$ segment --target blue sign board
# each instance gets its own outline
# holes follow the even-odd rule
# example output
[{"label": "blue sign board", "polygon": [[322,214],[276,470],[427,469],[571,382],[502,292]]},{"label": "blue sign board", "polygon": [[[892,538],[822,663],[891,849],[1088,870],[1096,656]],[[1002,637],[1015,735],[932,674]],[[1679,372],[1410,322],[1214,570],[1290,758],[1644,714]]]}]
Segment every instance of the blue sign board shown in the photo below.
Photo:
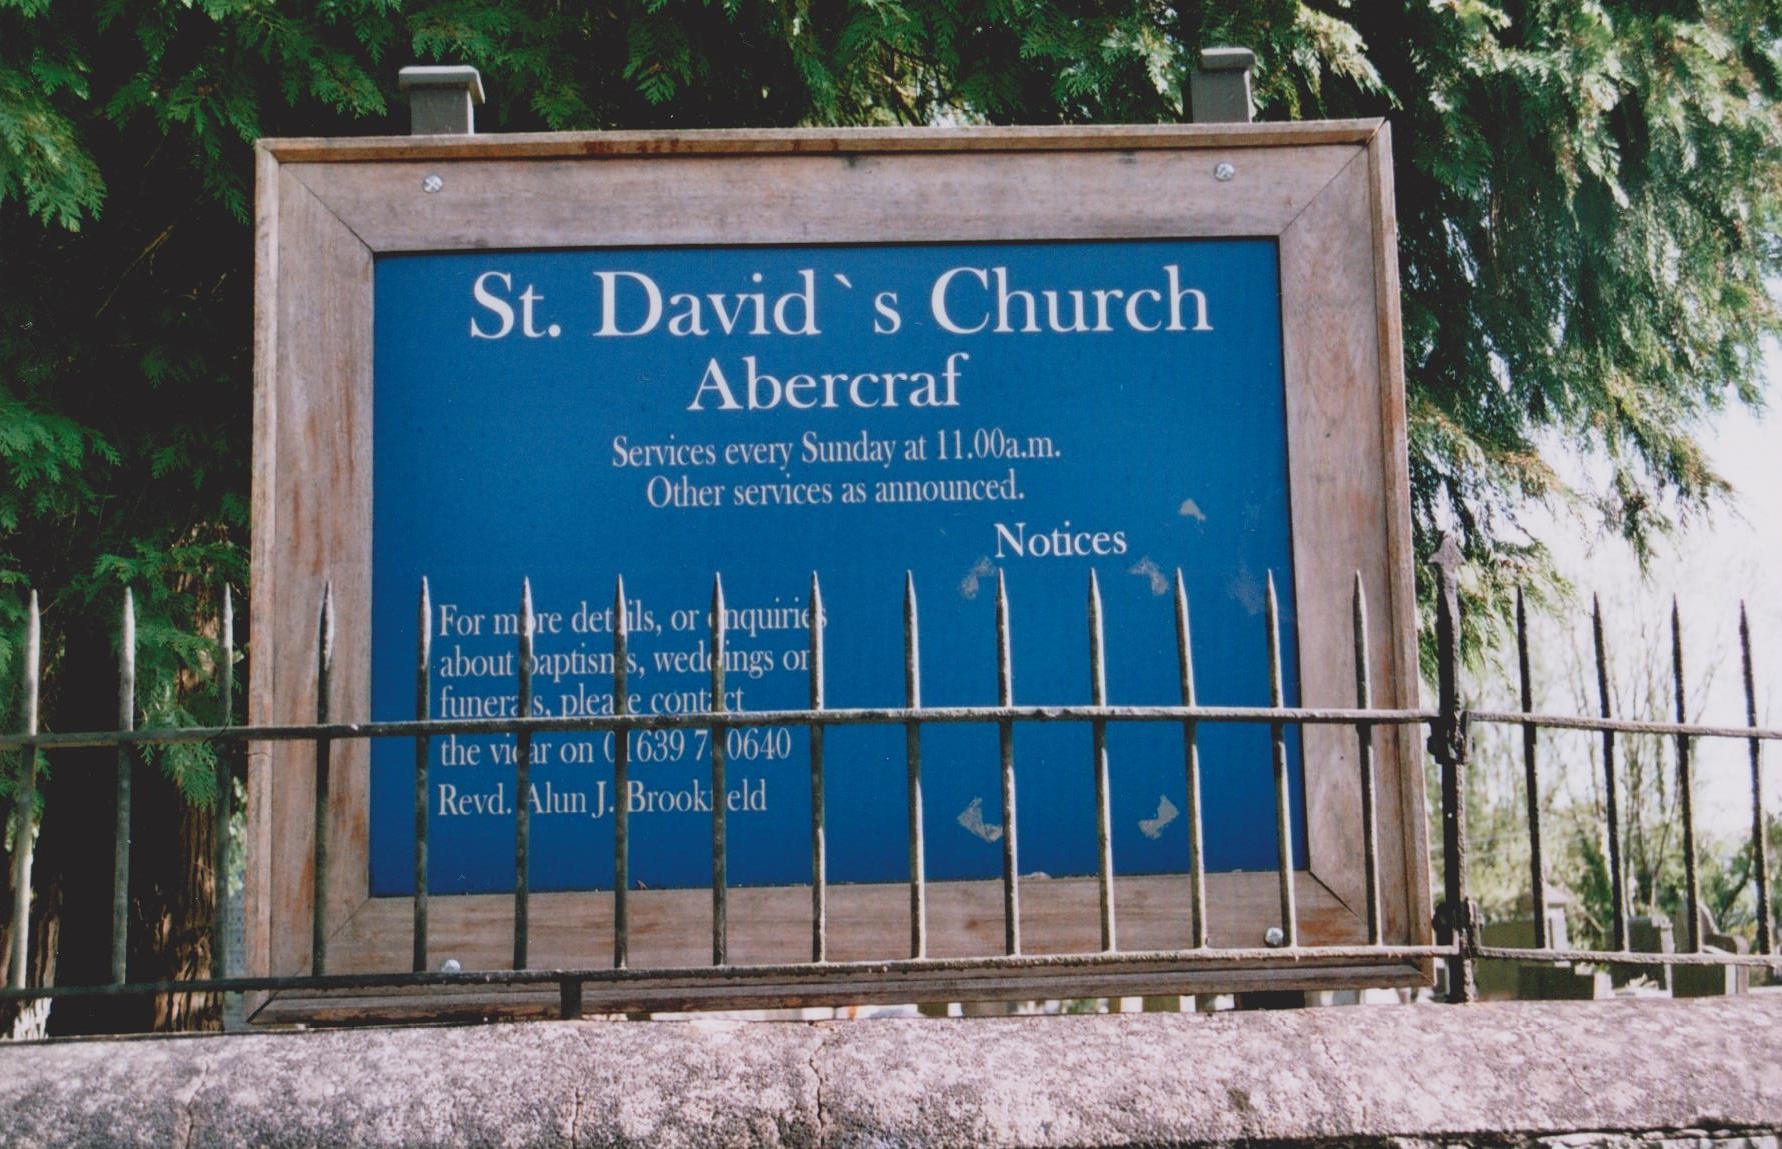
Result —
[{"label": "blue sign board", "polygon": [[[379,256],[375,269],[372,707],[376,719],[412,717],[418,584],[431,580],[432,712],[441,719],[512,716],[521,577],[530,577],[536,601],[535,715],[610,713],[614,580],[623,574],[630,598],[632,708],[672,714],[710,709],[709,601],[715,572],[727,593],[729,709],[789,709],[806,705],[810,573],[822,578],[831,707],[902,705],[904,572],[920,595],[922,700],[931,706],[995,703],[994,580],[1007,577],[1016,703],[1081,704],[1091,700],[1086,588],[1093,569],[1104,594],[1108,696],[1112,704],[1178,703],[1172,580],[1182,570],[1192,604],[1199,699],[1206,704],[1268,704],[1264,585],[1271,571],[1280,595],[1287,702],[1298,698],[1278,259],[1272,239],[496,252]],[[431,769],[431,889],[438,893],[511,891],[516,802],[531,803],[533,889],[610,889],[614,807],[630,803],[633,878],[652,890],[710,882],[710,739],[705,730],[634,733],[630,793],[615,794],[608,734],[539,737],[527,796],[516,795],[512,738],[436,738]],[[729,878],[737,885],[808,883],[809,765],[803,728],[729,731]],[[903,728],[848,726],[828,734],[829,878],[837,883],[907,879]],[[997,730],[946,725],[923,730],[927,876],[936,880],[997,877],[1002,869]],[[1023,873],[1090,875],[1097,869],[1091,733],[1085,725],[1023,724],[1015,733]],[[1188,850],[1181,728],[1117,723],[1108,733],[1116,873],[1184,873]],[[1273,869],[1277,858],[1269,729],[1218,725],[1201,729],[1207,864],[1213,870]],[[382,740],[372,750],[371,893],[412,893],[413,750]],[[1293,810],[1302,813],[1297,749],[1292,749]]]}]

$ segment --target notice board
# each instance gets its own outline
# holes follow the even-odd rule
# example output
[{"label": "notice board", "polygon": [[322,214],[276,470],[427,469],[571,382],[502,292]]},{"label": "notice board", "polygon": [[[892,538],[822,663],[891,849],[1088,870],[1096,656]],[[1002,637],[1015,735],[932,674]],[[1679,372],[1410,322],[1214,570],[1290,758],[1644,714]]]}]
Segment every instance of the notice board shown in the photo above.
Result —
[{"label": "notice board", "polygon": [[[889,707],[905,702],[905,593],[919,602],[921,703],[941,708],[997,702],[996,582],[1007,585],[1015,701],[1056,706],[1091,702],[1087,580],[1099,583],[1109,703],[1177,703],[1176,572],[1190,600],[1200,703],[1268,705],[1266,587],[1278,596],[1286,704],[1354,704],[1350,590],[1358,573],[1375,609],[1368,647],[1378,705],[1414,705],[1417,695],[1389,168],[1381,123],[1211,128],[561,136],[262,144],[252,718],[296,722],[314,714],[315,605],[327,581],[338,606],[335,711],[381,721],[414,715],[419,584],[428,579],[429,707],[441,719],[513,717],[520,580],[529,579],[535,612],[532,716],[611,714],[615,579],[629,594],[628,710],[659,715],[711,711],[711,596],[724,580],[726,711],[793,710],[807,703],[813,575],[821,582],[827,707]],[[811,771],[804,727],[728,727],[728,792],[710,789],[711,730],[636,731],[626,790],[617,789],[610,731],[539,735],[526,794],[517,792],[512,736],[435,738],[428,776],[430,956],[479,970],[508,964],[516,803],[531,812],[534,967],[580,969],[610,960],[614,812],[629,811],[633,966],[679,969],[708,961],[711,805],[727,808],[732,964],[772,964],[809,956]],[[824,804],[833,960],[904,957],[909,869],[903,726],[830,729]],[[339,743],[327,920],[335,972],[406,968],[416,801],[412,742]],[[931,955],[1000,953],[1002,852],[997,727],[937,723],[920,735]],[[1024,949],[1042,954],[1095,951],[1097,846],[1089,727],[1030,723],[1017,733]],[[1184,946],[1188,826],[1180,726],[1119,724],[1107,736],[1122,951],[1164,952]],[[1199,730],[1211,945],[1257,947],[1272,922],[1277,842],[1269,728],[1208,724]],[[1361,941],[1359,802],[1352,731],[1311,728],[1287,741],[1301,943]],[[249,957],[258,971],[303,973],[312,912],[303,863],[314,831],[305,748],[265,745],[253,753]],[[1428,940],[1421,783],[1414,740],[1378,730],[1386,937],[1406,945]],[[997,994],[1408,982],[1425,977],[1417,962],[1145,971],[1138,981],[1008,982]],[[415,1008],[361,997],[262,1001],[267,1019]],[[762,1002],[872,997],[858,985],[757,994]],[[672,997],[677,1005],[756,1000],[732,987]]]}]

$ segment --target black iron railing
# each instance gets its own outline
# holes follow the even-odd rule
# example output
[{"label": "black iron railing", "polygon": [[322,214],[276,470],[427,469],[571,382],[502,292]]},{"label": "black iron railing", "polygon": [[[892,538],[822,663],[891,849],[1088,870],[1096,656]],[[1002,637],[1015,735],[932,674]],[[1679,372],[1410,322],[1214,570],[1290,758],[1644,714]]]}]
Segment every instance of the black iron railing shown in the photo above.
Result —
[{"label": "black iron railing", "polygon": [[[1107,702],[1100,591],[1092,574],[1088,598],[1091,704],[1063,706],[1016,705],[1013,700],[1007,593],[999,576],[996,601],[997,705],[923,706],[916,587],[905,580],[903,707],[835,709],[827,706],[823,626],[809,626],[809,706],[794,710],[730,710],[725,707],[726,616],[721,580],[714,580],[710,629],[712,710],[681,715],[627,712],[628,610],[623,581],[615,587],[613,714],[456,720],[431,717],[429,593],[421,586],[415,720],[344,723],[331,718],[334,611],[332,592],[324,592],[317,633],[316,720],[308,724],[134,729],[134,626],[130,598],[125,596],[117,731],[45,734],[38,730],[39,618],[33,594],[24,653],[24,723],[19,733],[0,735],[0,748],[21,752],[13,873],[10,982],[0,1001],[208,992],[369,990],[423,987],[556,986],[564,1016],[579,1015],[584,985],[707,983],[833,985],[947,974],[1175,968],[1311,961],[1445,961],[1447,1000],[1472,1001],[1476,959],[1782,969],[1774,950],[1762,778],[1762,743],[1782,739],[1782,730],[1758,726],[1750,635],[1741,607],[1741,652],[1748,725],[1724,726],[1687,722],[1680,620],[1671,614],[1676,722],[1631,721],[1612,716],[1600,607],[1593,616],[1600,714],[1591,717],[1533,713],[1526,614],[1517,602],[1520,711],[1468,710],[1461,701],[1456,548],[1448,541],[1437,555],[1437,705],[1434,709],[1375,708],[1366,657],[1367,605],[1359,577],[1353,589],[1354,708],[1285,707],[1276,596],[1270,579],[1266,608],[1271,704],[1266,707],[1208,707],[1197,703],[1187,597],[1179,573],[1174,586],[1180,705],[1122,706]],[[712,793],[725,794],[728,731],[770,726],[804,727],[808,734],[811,777],[811,939],[806,963],[731,964],[725,802],[712,802],[711,966],[632,968],[631,957],[629,802],[615,803],[612,964],[592,969],[531,969],[530,964],[530,804],[516,801],[512,970],[429,971],[428,806],[431,739],[453,735],[514,735],[517,794],[526,795],[535,736],[611,731],[615,784],[626,794],[633,731],[710,730]],[[126,965],[131,760],[138,747],[196,742],[216,745],[215,872],[223,875],[230,811],[229,759],[246,742],[308,742],[315,755],[314,907],[309,975],[221,977],[229,955],[220,912],[210,948],[215,977],[129,983]],[[389,738],[415,741],[414,956],[408,971],[328,974],[328,922],[330,767],[334,741]],[[95,747],[118,751],[111,983],[100,985],[26,985],[37,752]],[[830,961],[825,817],[825,738],[831,727],[902,726],[906,733],[910,931],[908,957],[896,960]],[[1093,734],[1100,952],[1031,954],[1022,952],[1014,727],[1042,723],[1088,724]],[[1000,748],[1004,951],[1001,955],[945,958],[928,955],[921,729],[942,723],[996,726]],[[1110,828],[1107,729],[1128,722],[1180,727],[1187,789],[1189,947],[1162,951],[1120,950]],[[1198,730],[1214,724],[1266,725],[1271,732],[1281,924],[1265,948],[1222,948],[1209,945]],[[1357,738],[1367,944],[1302,946],[1297,921],[1286,731],[1310,726],[1349,727]],[[1554,948],[1548,935],[1537,742],[1543,728],[1600,734],[1611,889],[1610,943],[1606,951]],[[1394,945],[1383,942],[1373,731],[1378,727],[1428,728],[1428,748],[1440,771],[1443,881],[1434,945]],[[1687,944],[1674,954],[1630,950],[1616,761],[1617,737],[1627,735],[1674,737],[1686,866]],[[1472,728],[1483,723],[1521,727],[1536,938],[1530,949],[1485,945],[1470,888],[1464,785]],[[1758,893],[1755,953],[1707,951],[1701,929],[1691,743],[1701,738],[1744,740],[1751,762],[1752,864]],[[531,712],[533,613],[529,586],[523,590],[518,629],[518,715]],[[225,593],[220,626],[223,667],[233,664],[232,605]],[[823,618],[821,586],[812,576],[810,617]],[[223,713],[229,714],[230,674],[221,673]]]}]

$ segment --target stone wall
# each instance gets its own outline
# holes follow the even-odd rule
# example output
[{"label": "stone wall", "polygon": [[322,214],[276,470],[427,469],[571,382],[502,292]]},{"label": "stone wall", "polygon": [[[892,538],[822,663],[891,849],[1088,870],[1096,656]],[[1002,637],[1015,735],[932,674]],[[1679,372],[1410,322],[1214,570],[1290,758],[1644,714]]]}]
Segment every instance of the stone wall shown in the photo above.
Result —
[{"label": "stone wall", "polygon": [[1717,1000],[1372,1007],[1233,1014],[1144,1014],[791,1023],[712,1021],[539,1023],[29,1044],[0,1049],[0,1146],[36,1146],[699,1146],[1188,1146],[1264,1142],[1296,1146],[1639,1146],[1643,1149],[1777,1149],[1782,1123],[1782,1000],[1768,997]]}]

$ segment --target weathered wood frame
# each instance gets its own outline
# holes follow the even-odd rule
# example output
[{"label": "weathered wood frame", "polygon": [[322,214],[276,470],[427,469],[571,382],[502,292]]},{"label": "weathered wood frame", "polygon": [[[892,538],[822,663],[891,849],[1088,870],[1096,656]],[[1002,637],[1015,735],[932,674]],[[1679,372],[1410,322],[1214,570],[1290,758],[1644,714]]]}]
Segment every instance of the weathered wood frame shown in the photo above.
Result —
[{"label": "weathered wood frame", "polygon": [[[315,716],[316,609],[325,580],[332,580],[338,612],[334,708],[338,721],[369,717],[373,262],[378,253],[517,248],[1263,236],[1278,241],[1303,705],[1354,704],[1349,589],[1359,570],[1374,610],[1369,644],[1378,706],[1415,707],[1419,694],[1390,140],[1383,121],[1294,124],[1037,129],[779,131],[262,141],[258,149],[251,722],[293,724]],[[314,754],[287,742],[250,748],[247,962],[250,973],[284,975],[308,971]],[[1353,730],[1311,727],[1303,734],[1310,864],[1296,876],[1302,945],[1365,942],[1359,784]],[[329,973],[405,970],[409,955],[408,899],[367,897],[368,748],[354,741],[334,747]],[[1015,976],[971,983],[974,998],[1427,984],[1429,962],[1301,962]],[[1431,935],[1421,741],[1415,728],[1376,731],[1384,930],[1388,944],[1423,945]],[[702,891],[644,891],[632,895],[632,966],[694,966],[708,961],[709,895]],[[531,938],[535,967],[594,968],[611,955],[610,894],[539,895]],[[910,998],[918,986],[810,984],[680,990],[589,986],[589,1009]],[[743,964],[804,960],[809,889],[732,891],[732,960]],[[534,1010],[556,998],[512,991],[476,1000],[388,996],[256,998],[261,1020]],[[899,958],[908,931],[903,886],[831,888],[833,958]],[[433,952],[476,968],[503,968],[510,943],[511,896],[433,899]],[[1030,953],[1099,950],[1092,879],[1025,884],[1023,928]],[[930,886],[931,954],[1000,953],[1000,884],[974,881]],[[1119,880],[1121,949],[1154,950],[1186,946],[1186,879],[1126,878]],[[1273,874],[1211,874],[1208,918],[1214,947],[1257,947],[1278,915]],[[952,983],[939,972],[919,991],[945,999]]]}]

